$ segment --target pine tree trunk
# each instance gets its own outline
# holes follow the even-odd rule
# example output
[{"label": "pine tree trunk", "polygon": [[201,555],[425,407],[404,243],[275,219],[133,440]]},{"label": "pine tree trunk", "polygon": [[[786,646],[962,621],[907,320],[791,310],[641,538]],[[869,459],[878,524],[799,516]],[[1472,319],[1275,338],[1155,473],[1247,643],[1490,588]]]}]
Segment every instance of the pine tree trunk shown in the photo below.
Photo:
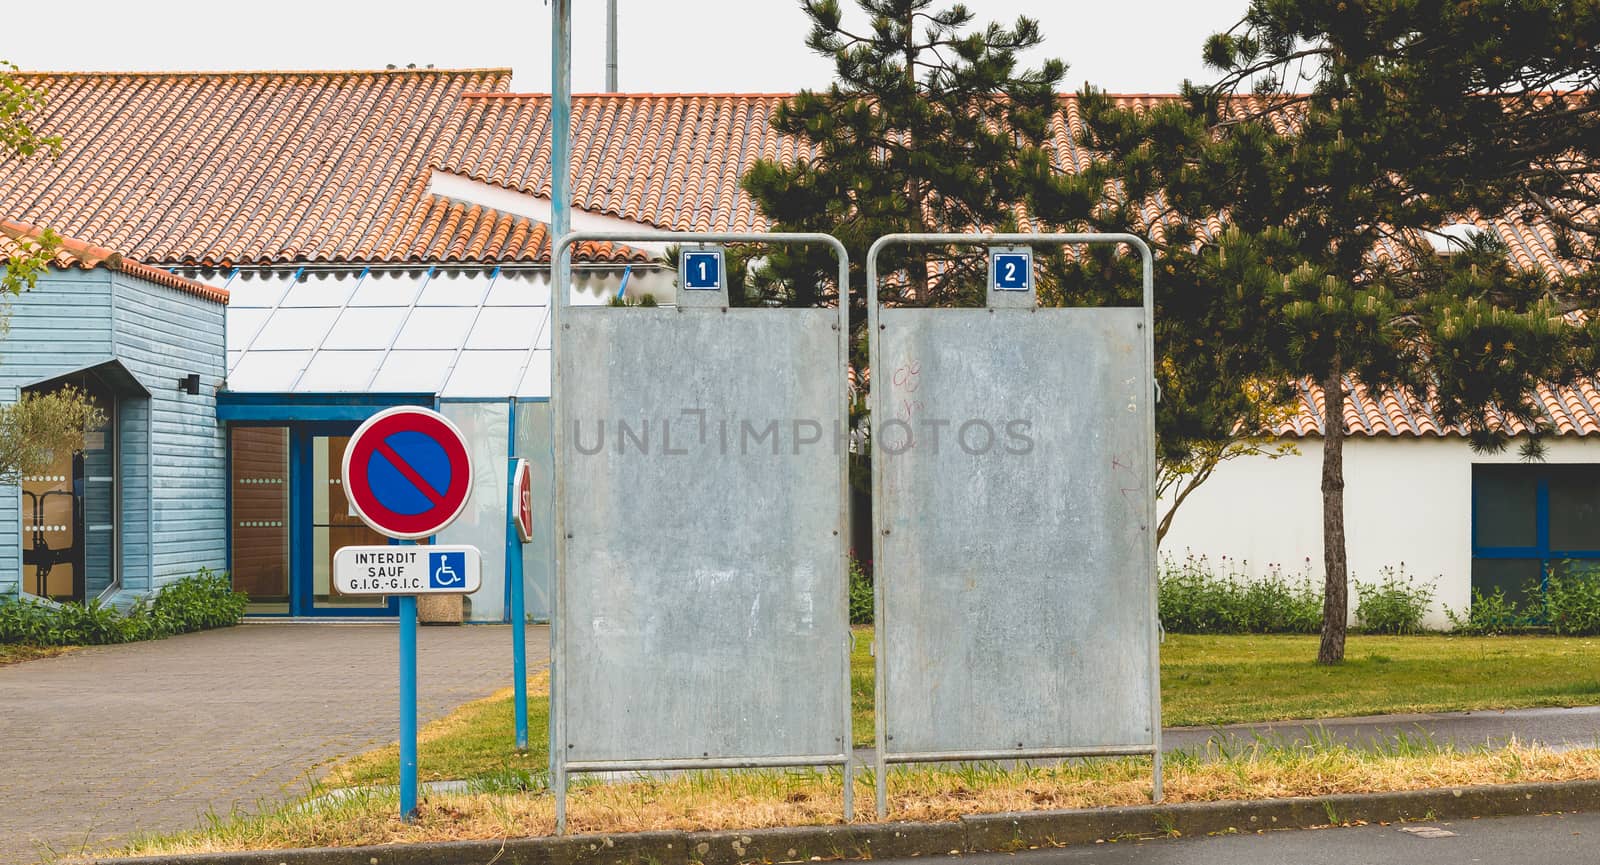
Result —
[{"label": "pine tree trunk", "polygon": [[[910,278],[912,301],[919,305],[928,302],[930,291],[928,272],[928,259],[920,246],[913,248]],[[915,34],[915,9],[908,6],[902,24],[906,40],[903,50],[905,67],[905,74],[910,92],[917,93]],[[907,198],[910,209],[909,221],[913,231],[928,231],[924,221],[924,197],[920,180],[914,176],[908,179]],[[915,139],[907,141],[908,148],[915,149]]]},{"label": "pine tree trunk", "polygon": [[1342,451],[1345,437],[1342,414],[1344,399],[1341,362],[1336,357],[1324,386],[1325,397],[1322,478],[1325,597],[1320,645],[1317,662],[1325,666],[1340,663],[1344,660],[1348,613],[1347,557],[1344,518],[1344,483]]}]

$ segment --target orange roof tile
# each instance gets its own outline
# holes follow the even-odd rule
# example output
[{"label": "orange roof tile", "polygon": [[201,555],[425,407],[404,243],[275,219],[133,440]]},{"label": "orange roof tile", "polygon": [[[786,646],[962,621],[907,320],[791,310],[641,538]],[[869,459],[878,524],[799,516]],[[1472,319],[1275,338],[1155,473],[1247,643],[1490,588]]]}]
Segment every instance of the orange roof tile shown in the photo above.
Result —
[{"label": "orange roof tile", "polygon": [[[79,239],[63,237],[50,264],[60,268],[76,268],[86,270],[102,267],[160,285],[195,295],[214,302],[226,304],[230,296],[226,290],[179,276],[163,269],[142,264],[111,250]],[[0,266],[22,251],[22,241],[39,241],[45,230],[37,226],[10,220],[0,220]]]},{"label": "orange roof tile", "polygon": [[[66,148],[59,158],[0,159],[0,199],[4,215],[122,251],[137,259],[175,266],[216,266],[313,262],[383,263],[548,261],[544,234],[526,219],[437,199],[426,192],[430,166],[460,134],[459,98],[463,92],[505,89],[511,74],[505,69],[131,73],[17,73],[27,84],[45,89],[48,100],[35,125],[63,138]],[[606,261],[639,261],[646,257],[634,249],[580,248],[576,254]]]}]

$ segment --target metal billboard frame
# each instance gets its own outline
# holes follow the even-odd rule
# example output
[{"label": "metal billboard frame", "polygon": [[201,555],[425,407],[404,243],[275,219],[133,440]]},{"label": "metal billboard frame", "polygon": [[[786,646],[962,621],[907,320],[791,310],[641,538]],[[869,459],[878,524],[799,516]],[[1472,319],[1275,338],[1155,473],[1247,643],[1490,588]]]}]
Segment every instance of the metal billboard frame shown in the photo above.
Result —
[{"label": "metal billboard frame", "polygon": [[[1152,619],[1148,641],[1150,671],[1151,743],[1124,746],[917,753],[890,754],[887,747],[886,651],[875,646],[875,711],[876,740],[875,773],[876,813],[879,820],[887,818],[887,766],[897,763],[1065,758],[1074,757],[1151,755],[1153,761],[1152,800],[1158,804],[1162,799],[1161,714],[1157,585],[1154,572],[1149,575],[1149,608]],[[870,370],[878,374],[880,342],[877,257],[882,250],[893,245],[1127,245],[1137,250],[1141,259],[1146,378],[1154,392],[1153,285],[1153,257],[1147,243],[1136,235],[1125,233],[897,233],[878,237],[866,254],[867,312]],[[882,562],[878,549],[885,518],[881,467],[875,464],[872,472],[874,564]],[[1153,475],[1146,480],[1146,526],[1155,526],[1155,479]],[[880,404],[886,388],[870,388],[870,412],[874,420],[888,416],[888,408]],[[885,620],[883,582],[874,580],[874,616],[880,628]],[[1155,466],[1154,406],[1145,430],[1147,464]],[[1149,561],[1156,562],[1155,533],[1148,531]]]},{"label": "metal billboard frame", "polygon": [[[847,249],[838,239],[826,233],[742,233],[653,231],[603,232],[572,231],[559,237],[552,247],[553,286],[551,304],[552,358],[552,460],[555,483],[555,571],[551,601],[550,737],[550,779],[555,798],[557,835],[565,833],[568,778],[570,771],[603,772],[749,768],[837,765],[842,768],[844,817],[847,823],[853,818],[853,780],[855,766],[852,737],[849,610],[848,585],[842,594],[846,644],[839,674],[843,697],[841,753],[769,758],[718,758],[568,762],[562,682],[565,660],[565,600],[567,577],[567,534],[565,509],[567,469],[564,459],[567,401],[558,399],[561,371],[562,311],[570,305],[570,272],[567,257],[574,245],[584,242],[642,242],[687,244],[726,243],[764,244],[779,243],[827,245],[837,258],[839,351],[835,380],[838,407],[844,420],[849,418],[847,383],[849,346],[849,261]],[[840,449],[838,461],[840,492],[836,517],[841,539],[839,573],[847,578],[847,548],[849,479],[847,449]]]}]

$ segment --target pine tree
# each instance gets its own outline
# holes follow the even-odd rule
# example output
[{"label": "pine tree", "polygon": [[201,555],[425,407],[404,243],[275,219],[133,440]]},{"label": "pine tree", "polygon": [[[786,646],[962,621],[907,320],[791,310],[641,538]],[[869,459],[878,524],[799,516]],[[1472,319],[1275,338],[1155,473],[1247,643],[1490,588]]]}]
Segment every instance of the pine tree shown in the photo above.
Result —
[{"label": "pine tree", "polygon": [[[806,45],[834,62],[836,81],[824,91],[802,90],[774,114],[773,128],[816,149],[814,158],[787,165],[763,160],[749,169],[742,183],[778,231],[820,231],[835,234],[850,252],[858,299],[864,297],[864,256],[878,236],[896,232],[1011,230],[1018,224],[1014,208],[1029,199],[1031,175],[1048,164],[1048,124],[1056,109],[1056,90],[1067,68],[1058,60],[1047,60],[1035,69],[1020,68],[1018,54],[1043,42],[1036,22],[1023,16],[1009,28],[996,24],[974,28],[974,13],[962,4],[934,10],[932,0],[857,0],[867,19],[861,29],[846,24],[838,0],[805,0],[801,3],[812,24]],[[970,303],[982,295],[983,253],[969,248],[930,250],[901,248],[885,252],[879,272],[908,274],[908,280],[884,291],[884,301],[930,304]],[[825,304],[836,297],[835,266],[826,250],[774,247],[750,287],[763,299],[801,305]]]},{"label": "pine tree", "polygon": [[[1439,257],[1426,237],[1470,205],[1505,206],[1514,183],[1468,194],[1457,186],[1467,174],[1441,171],[1440,153],[1454,140],[1436,133],[1441,106],[1408,115],[1422,101],[1382,62],[1341,47],[1339,40],[1359,31],[1402,45],[1418,38],[1417,32],[1384,27],[1398,6],[1446,19],[1471,3],[1374,4],[1256,0],[1242,25],[1207,42],[1206,59],[1223,77],[1211,87],[1185,84],[1180,99],[1143,110],[1124,110],[1093,88],[1081,93],[1085,141],[1107,158],[1079,177],[1054,176],[1041,215],[1054,220],[1084,217],[1084,201],[1110,181],[1120,185],[1120,197],[1087,215],[1097,228],[1164,227],[1157,274],[1171,316],[1177,306],[1193,339],[1175,353],[1182,374],[1224,369],[1223,383],[1310,380],[1321,385],[1325,602],[1319,663],[1342,661],[1348,612],[1348,573],[1344,524],[1343,405],[1350,379],[1372,388],[1399,388],[1428,400],[1444,421],[1469,425],[1479,446],[1495,445],[1490,408],[1537,426],[1536,410],[1524,397],[1540,380],[1559,383],[1595,369],[1596,325],[1577,326],[1561,320],[1574,285],[1513,267],[1499,244],[1481,236],[1452,256]],[[1062,266],[1063,291],[1084,295],[1112,293],[1100,263],[1084,258]],[[1472,100],[1457,100],[1458,132],[1484,109]],[[1219,435],[1226,416],[1193,417],[1199,434]],[[1519,48],[1528,57],[1554,54],[1556,43]],[[1502,30],[1476,36],[1488,42],[1516,39]],[[1302,13],[1309,6],[1329,13],[1315,20]],[[1314,20],[1339,24],[1319,34]]]}]

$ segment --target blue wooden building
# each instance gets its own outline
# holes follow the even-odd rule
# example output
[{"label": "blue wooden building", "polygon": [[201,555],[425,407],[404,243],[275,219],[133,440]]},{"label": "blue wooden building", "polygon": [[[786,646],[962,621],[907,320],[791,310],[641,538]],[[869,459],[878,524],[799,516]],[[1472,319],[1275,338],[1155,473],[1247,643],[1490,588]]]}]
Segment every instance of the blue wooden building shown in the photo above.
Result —
[{"label": "blue wooden building", "polygon": [[[111,251],[70,239],[34,289],[10,300],[9,329],[0,340],[0,401],[13,402],[26,392],[44,393],[70,385],[88,394],[108,419],[103,427],[89,431],[87,449],[81,454],[57,454],[48,466],[0,493],[0,596],[31,595],[60,601],[101,599],[121,603],[202,568],[227,569],[226,463],[223,434],[216,415],[216,395],[225,373],[225,291],[126,260]],[[14,247],[32,227],[0,222],[0,247]]]}]

